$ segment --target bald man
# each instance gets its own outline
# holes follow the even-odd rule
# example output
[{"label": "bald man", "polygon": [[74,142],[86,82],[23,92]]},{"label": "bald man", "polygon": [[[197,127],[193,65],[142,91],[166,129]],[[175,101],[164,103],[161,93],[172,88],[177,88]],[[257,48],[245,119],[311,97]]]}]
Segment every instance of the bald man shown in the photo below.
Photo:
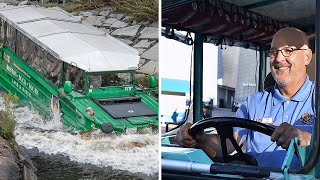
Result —
[{"label": "bald man", "polygon": [[[306,146],[310,144],[312,130],[315,119],[314,90],[315,86],[314,82],[311,82],[306,72],[306,67],[310,62],[312,58],[312,52],[308,45],[307,37],[305,33],[295,28],[290,27],[279,30],[273,37],[269,53],[270,59],[270,67],[272,75],[276,83],[275,85],[264,90],[250,95],[241,105],[234,116],[244,118],[275,126],[275,130],[271,137],[255,131],[239,128],[234,128],[234,136],[239,144],[243,144],[246,148],[248,154],[254,157],[258,162],[258,166],[281,168],[286,152],[291,140],[295,137],[298,137],[301,146]],[[179,145],[186,147],[202,148],[211,158],[218,158],[222,156],[220,141],[219,136],[215,134],[206,134],[203,132],[193,137],[187,133],[192,123],[186,123],[181,127],[177,133],[176,139]],[[289,168],[297,168],[301,167],[301,162],[295,156]],[[227,142],[228,152],[231,153],[234,149],[230,142]]]}]

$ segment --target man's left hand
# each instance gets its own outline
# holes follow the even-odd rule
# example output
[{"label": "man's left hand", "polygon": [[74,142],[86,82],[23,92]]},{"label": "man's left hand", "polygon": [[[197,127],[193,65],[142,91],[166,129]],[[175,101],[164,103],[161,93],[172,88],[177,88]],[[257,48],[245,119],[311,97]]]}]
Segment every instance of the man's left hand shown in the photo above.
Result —
[{"label": "man's left hand", "polygon": [[291,125],[286,122],[284,122],[275,128],[275,129],[271,137],[271,141],[276,141],[276,144],[284,149],[288,149],[289,146],[292,139],[296,137],[300,138],[299,139],[299,142],[301,146],[308,146],[310,143],[311,137],[311,133],[298,129]]}]

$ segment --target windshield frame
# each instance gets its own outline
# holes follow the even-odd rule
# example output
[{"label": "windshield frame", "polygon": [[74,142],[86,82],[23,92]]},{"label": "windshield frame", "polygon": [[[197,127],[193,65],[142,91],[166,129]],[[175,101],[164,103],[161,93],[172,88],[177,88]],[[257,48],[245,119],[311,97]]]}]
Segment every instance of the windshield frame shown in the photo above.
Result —
[{"label": "windshield frame", "polygon": [[[95,72],[87,72],[86,75],[86,81],[85,85],[86,93],[87,95],[91,93],[90,91],[94,90],[95,89],[105,89],[120,88],[124,88],[128,87],[131,91],[131,89],[134,90],[135,88],[134,83],[134,75],[135,71],[131,70],[127,71],[113,71]],[[105,75],[112,74],[116,74],[118,73],[126,73],[130,74],[131,82],[129,84],[125,85],[106,86],[104,87],[90,87],[90,76],[93,75]]]}]

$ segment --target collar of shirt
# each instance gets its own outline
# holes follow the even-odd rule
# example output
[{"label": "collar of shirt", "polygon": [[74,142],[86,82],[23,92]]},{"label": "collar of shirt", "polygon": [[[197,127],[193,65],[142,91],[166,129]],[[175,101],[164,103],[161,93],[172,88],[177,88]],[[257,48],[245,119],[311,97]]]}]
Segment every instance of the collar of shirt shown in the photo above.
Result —
[{"label": "collar of shirt", "polygon": [[304,83],[297,93],[291,98],[289,99],[282,96],[276,84],[273,88],[273,105],[275,106],[280,103],[282,103],[286,101],[304,101],[308,96],[312,87],[312,83],[309,79],[309,78],[308,74]]}]

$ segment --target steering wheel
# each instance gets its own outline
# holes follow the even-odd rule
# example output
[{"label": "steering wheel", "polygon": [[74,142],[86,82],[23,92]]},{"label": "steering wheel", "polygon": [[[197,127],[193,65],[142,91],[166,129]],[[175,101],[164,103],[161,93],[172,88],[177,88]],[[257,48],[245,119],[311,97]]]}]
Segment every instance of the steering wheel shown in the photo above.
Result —
[{"label": "steering wheel", "polygon": [[[195,136],[198,132],[202,131],[207,128],[214,127],[217,131],[218,135],[220,136],[221,146],[223,157],[223,162],[240,161],[246,164],[253,165],[257,166],[258,164],[255,158],[254,158],[248,154],[243,153],[243,152],[233,136],[233,127],[239,127],[260,132],[269,136],[271,136],[275,128],[271,126],[251,120],[241,118],[231,117],[212,117],[214,118],[209,118],[201,120],[192,125],[188,131],[191,136]],[[230,156],[227,152],[226,138],[229,139],[237,152],[235,155]]]}]

